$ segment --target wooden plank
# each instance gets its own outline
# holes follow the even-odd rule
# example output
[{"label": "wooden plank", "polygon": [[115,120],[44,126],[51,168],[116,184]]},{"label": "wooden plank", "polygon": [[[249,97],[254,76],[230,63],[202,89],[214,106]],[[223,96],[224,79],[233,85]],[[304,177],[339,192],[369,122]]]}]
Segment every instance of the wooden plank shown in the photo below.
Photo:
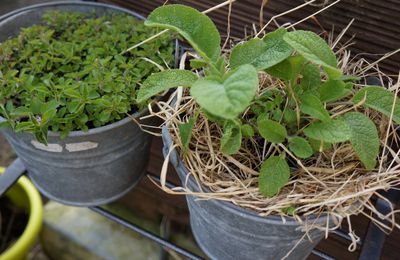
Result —
[{"label": "wooden plank", "polygon": [[[399,17],[400,7],[398,0],[381,1],[367,0],[342,0],[341,2],[322,13],[316,17],[325,30],[330,31],[333,25],[335,26],[335,32],[338,33],[344,28],[352,18],[356,19],[344,40],[348,39],[354,34],[355,45],[350,48],[355,54],[360,53],[367,53],[370,55],[365,55],[368,60],[373,61],[380,58],[375,55],[370,54],[383,54],[400,48],[400,21]],[[245,32],[251,32],[252,24],[259,24],[258,18],[260,6],[262,1],[246,0],[237,0],[234,4],[231,21],[231,35],[235,37],[242,38],[245,36]],[[164,4],[165,0],[156,0],[152,1],[138,0],[130,0],[126,1],[120,0],[103,0],[103,2],[114,3],[137,11],[144,15],[146,15],[156,7]],[[291,1],[281,0],[270,0],[268,5],[264,9],[264,20],[268,20],[271,17],[282,12],[304,3],[304,0],[295,0]],[[279,24],[290,22],[293,23],[302,19],[310,15],[319,9],[319,7],[313,6],[309,6],[278,19]],[[224,7],[209,14],[221,31],[226,36],[227,18],[228,7]],[[214,1],[208,0],[171,0],[167,3],[177,3],[190,5],[200,10],[204,10],[219,3],[223,2],[223,0]],[[387,73],[397,75],[400,68],[400,52],[381,63],[382,70]],[[319,25],[315,21],[309,20],[298,26],[299,29],[306,29],[321,32]]]}]

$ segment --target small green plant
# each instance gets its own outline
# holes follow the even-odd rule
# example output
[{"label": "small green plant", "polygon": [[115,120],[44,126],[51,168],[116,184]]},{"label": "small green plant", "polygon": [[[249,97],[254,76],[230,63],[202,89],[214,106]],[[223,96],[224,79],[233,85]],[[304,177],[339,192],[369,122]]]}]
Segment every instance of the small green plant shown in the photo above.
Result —
[{"label": "small green plant", "polygon": [[[198,77],[190,71],[180,70],[172,70],[153,74],[138,92],[138,99],[143,101],[155,94],[170,88],[180,86],[190,87],[190,93],[200,107],[200,111],[211,121],[223,126],[224,133],[221,138],[220,151],[228,155],[237,153],[241,147],[243,138],[261,137],[264,142],[281,144],[289,148],[281,153],[266,159],[261,166],[259,178],[259,191],[267,197],[275,196],[288,181],[290,176],[290,167],[285,157],[289,151],[301,159],[306,159],[336,143],[349,142],[366,169],[371,170],[375,168],[380,146],[377,128],[372,120],[362,112],[356,112],[356,107],[370,108],[393,118],[393,122],[400,123],[400,103],[393,93],[381,87],[368,85],[357,92],[354,88],[355,77],[343,74],[338,67],[335,55],[326,42],[312,31],[296,31],[288,32],[282,28],[268,34],[261,39],[255,38],[235,46],[227,58],[221,53],[220,36],[215,26],[209,18],[192,8],[180,5],[167,5],[156,9],[150,14],[145,24],[152,27],[159,27],[175,30],[186,39],[202,58],[198,60],[192,60],[191,64],[196,68],[204,68],[205,77]],[[256,96],[259,82],[258,72],[266,73],[284,82],[284,88],[266,88]],[[195,125],[196,115],[185,124],[179,127],[183,150],[188,149],[192,130]],[[328,110],[339,100],[353,105],[351,110],[338,113]],[[246,116],[242,115],[246,109]]]},{"label": "small green plant", "polygon": [[5,120],[0,123],[0,127],[10,127],[16,132],[29,132],[34,134],[39,142],[47,143],[47,131],[59,132],[62,139],[72,131],[79,130],[87,131],[92,128],[99,127],[122,119],[144,106],[136,102],[136,92],[143,80],[152,73],[160,70],[159,66],[168,67],[173,63],[173,45],[170,36],[166,35],[127,53],[121,54],[128,47],[142,41],[158,31],[154,29],[145,27],[143,22],[125,14],[115,14],[97,17],[92,14],[52,11],[43,15],[43,24],[23,29],[19,36],[8,40],[0,44],[0,114]]}]

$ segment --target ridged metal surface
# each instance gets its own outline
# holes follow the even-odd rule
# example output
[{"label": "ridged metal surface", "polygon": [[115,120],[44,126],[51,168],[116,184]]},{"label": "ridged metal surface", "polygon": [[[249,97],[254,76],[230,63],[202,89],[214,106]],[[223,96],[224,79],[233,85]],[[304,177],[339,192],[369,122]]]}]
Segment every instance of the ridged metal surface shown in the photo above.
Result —
[{"label": "ridged metal surface", "polygon": [[[36,142],[32,134],[24,133],[15,133],[8,128],[2,131],[18,155],[25,165],[32,180],[42,193],[51,199],[67,204],[78,206],[87,206],[104,204],[117,199],[126,193],[138,182],[145,171],[148,160],[151,137],[143,131],[128,117],[120,121],[103,127],[92,129],[87,132],[76,131],[70,133],[69,137],[62,140],[56,134],[50,133],[48,138],[49,146],[45,147]],[[88,12],[95,10],[99,15],[108,12],[121,12],[104,5],[86,3],[71,2],[67,3],[48,4],[35,8],[29,8],[22,11],[18,11],[12,16],[0,22],[0,35],[4,37],[16,34],[21,27],[27,27],[40,20],[43,11],[52,10],[77,10]],[[137,120],[148,111],[144,111],[133,115]],[[53,151],[47,151],[51,146]]]},{"label": "ridged metal surface", "polygon": [[[287,259],[304,259],[310,254],[312,250],[324,236],[324,232],[316,229],[309,231],[308,235],[312,242],[307,238],[302,230],[302,226],[294,220],[287,218],[285,224],[279,216],[261,217],[250,211],[239,207],[231,203],[217,200],[198,200],[196,197],[187,195],[186,197],[190,213],[190,220],[192,232],[200,248],[212,259],[239,259],[243,260],[264,259],[281,259],[293,249]],[[187,169],[185,168],[175,150],[171,152],[170,161],[181,179],[182,185],[186,185],[191,191],[199,192],[200,190],[193,177],[188,177]],[[168,153],[167,151],[172,145],[171,137],[166,128],[163,128],[164,156]],[[326,221],[326,217],[322,217],[318,219],[310,219],[304,221],[310,223],[323,225]]]},{"label": "ridged metal surface", "polygon": [[[355,53],[369,53],[363,55],[370,61],[375,61],[380,57],[373,54],[383,54],[400,48],[400,2],[397,0],[387,0],[383,1],[369,0],[342,0],[342,1],[315,17],[326,31],[331,31],[333,25],[336,33],[339,33],[354,17],[355,21],[344,38],[343,43],[355,35],[354,41],[355,45],[351,46],[351,50]],[[262,0],[237,0],[234,4],[231,22],[231,35],[242,39],[246,32],[252,31],[252,23],[259,25],[259,12]],[[160,5],[164,4],[165,0],[156,0],[152,1],[140,0],[101,0],[104,2],[114,3],[134,10],[146,16],[152,10]],[[283,12],[304,3],[304,0],[294,0],[290,1],[282,0],[269,0],[268,4],[264,9],[264,20],[268,20],[273,16]],[[276,20],[281,24],[289,22],[294,23],[318,11],[322,7],[312,6],[308,6]],[[204,10],[224,1],[220,0],[216,1],[208,0],[171,0],[167,3],[178,3],[192,6],[200,10]],[[400,68],[400,52],[381,63],[381,66],[385,72],[397,75]],[[225,32],[227,27],[227,12],[228,8],[224,7],[209,14],[222,32]],[[316,32],[321,32],[323,31],[315,20],[310,19],[297,26],[297,28],[304,29],[310,29]],[[329,0],[328,4],[335,1]]]}]

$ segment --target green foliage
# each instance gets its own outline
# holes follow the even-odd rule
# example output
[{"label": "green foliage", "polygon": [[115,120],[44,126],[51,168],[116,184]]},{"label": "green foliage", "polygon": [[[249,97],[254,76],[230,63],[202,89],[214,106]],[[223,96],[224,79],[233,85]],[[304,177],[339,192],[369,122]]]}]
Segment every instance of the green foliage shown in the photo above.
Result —
[{"label": "green foliage", "polygon": [[323,141],[310,138],[308,138],[308,140],[314,152],[322,152],[331,149],[332,145],[331,143],[327,142],[323,142]]},{"label": "green foliage", "polygon": [[241,126],[241,130],[243,137],[248,138],[250,138],[254,136],[254,134],[255,134],[252,126],[248,124],[245,124]]},{"label": "green foliage", "polygon": [[287,58],[291,55],[292,51],[291,47],[283,41],[283,37],[286,33],[285,29],[282,28],[277,30],[266,35],[263,39],[255,38],[248,41],[233,48],[232,52],[230,56],[230,67],[235,68],[244,64],[251,64],[256,68],[261,70],[266,69],[275,65],[279,63]]},{"label": "green foliage", "polygon": [[289,148],[297,157],[302,158],[307,158],[313,155],[313,150],[310,144],[306,139],[301,137],[295,136],[296,137],[289,138]]},{"label": "green foliage", "polygon": [[192,134],[192,130],[194,126],[197,119],[197,115],[195,116],[190,118],[187,123],[182,124],[178,126],[179,128],[180,138],[182,142],[184,152],[186,152],[189,148],[189,146]]},{"label": "green foliage", "polygon": [[[301,159],[306,159],[317,153],[332,149],[333,143],[350,142],[355,152],[367,170],[372,170],[376,165],[376,160],[379,150],[379,139],[375,123],[365,115],[357,112],[344,112],[352,105],[349,101],[353,92],[353,82],[359,79],[351,75],[344,75],[338,67],[335,55],[325,40],[313,32],[303,31],[287,32],[284,28],[268,34],[263,38],[250,39],[232,48],[229,59],[220,54],[220,37],[211,21],[203,14],[193,9],[179,5],[168,5],[156,9],[149,17],[149,25],[173,29],[182,35],[203,58],[190,61],[192,69],[203,69],[202,76],[191,84],[190,94],[198,102],[199,110],[194,113],[202,113],[207,119],[224,128],[220,143],[220,152],[229,155],[237,153],[241,147],[243,138],[250,138],[252,143],[264,144],[272,154],[262,163],[259,179],[259,191],[267,197],[275,196],[289,179],[290,171],[283,146],[287,146],[294,156]],[[390,116],[395,101],[393,120],[400,124],[400,105],[393,93],[380,87],[367,87],[360,90],[352,99],[353,103],[373,109]],[[280,80],[278,84],[265,85],[257,95],[258,73],[265,73]],[[188,137],[193,126],[190,122],[180,127],[184,150],[188,148]],[[342,111],[336,109],[339,105],[344,107]],[[171,87],[178,85],[168,83]],[[165,77],[159,77],[160,82]]]},{"label": "green foliage", "polygon": [[[353,103],[356,104],[364,100],[363,105],[367,107],[375,110],[380,112],[389,117],[392,113],[392,108],[393,110],[393,121],[400,125],[400,101],[393,93],[388,91],[381,87],[377,86],[369,86],[362,89],[358,92],[356,94],[353,98]],[[394,109],[393,107],[394,103],[395,104]]]},{"label": "green foliage", "polygon": [[296,208],[292,207],[287,207],[289,208],[282,209],[282,212],[286,213],[287,215],[294,216],[296,211]]},{"label": "green foliage", "polygon": [[327,81],[321,85],[320,90],[319,89],[321,101],[326,102],[333,102],[341,99],[351,94],[351,90],[347,89],[346,85],[343,81],[339,80],[329,80]]},{"label": "green foliage", "polygon": [[320,37],[316,34],[312,32],[299,30],[285,34],[283,38],[287,43],[307,60],[324,67],[328,75],[334,79],[339,77],[343,74],[337,67],[337,63],[335,55],[325,40]]},{"label": "green foliage", "polygon": [[285,139],[287,135],[287,132],[284,126],[277,122],[269,119],[264,115],[260,115],[257,120],[257,125],[260,135],[268,141],[274,143],[282,143]]},{"label": "green foliage", "polygon": [[271,75],[275,77],[279,78],[287,82],[291,82],[291,84],[293,84],[298,76],[303,66],[304,58],[301,56],[292,56],[288,58],[279,63],[272,67],[267,69],[266,72]]},{"label": "green foliage", "polygon": [[210,76],[200,79],[193,84],[191,88],[191,94],[201,106],[204,109],[209,113],[221,118],[233,120],[247,107],[249,106],[255,95],[258,85],[258,78],[256,69],[253,66],[246,64],[235,69],[226,74],[222,79],[215,76]]},{"label": "green foliage", "polygon": [[209,17],[202,14],[195,9],[187,6],[176,4],[166,5],[155,9],[148,17],[145,23],[148,26],[153,26],[175,30],[180,33],[203,58],[207,60],[216,61],[220,55],[220,41],[221,43],[220,35],[216,27]]},{"label": "green foliage", "polygon": [[306,128],[304,129],[304,133],[307,137],[325,142],[334,143],[344,142],[350,140],[351,136],[351,129],[346,122],[340,119],[334,119],[336,120],[331,120],[327,122],[316,122],[311,124]]},{"label": "green foliage", "polygon": [[272,156],[265,160],[262,164],[259,177],[259,189],[262,194],[267,197],[271,197],[277,194],[284,185],[288,182],[290,175],[290,169],[285,159],[281,158],[277,156]]},{"label": "green foliage", "polygon": [[222,153],[229,155],[234,154],[238,152],[241,146],[242,138],[242,134],[240,125],[237,122],[233,121],[227,121],[224,125],[224,133],[221,139],[220,149]]},{"label": "green foliage", "polygon": [[184,70],[173,69],[165,71],[156,73],[149,76],[137,93],[137,103],[141,103],[146,101],[155,95],[172,88],[180,86],[189,87],[197,80],[197,76],[191,72]]},{"label": "green foliage", "polygon": [[48,130],[60,133],[63,138],[71,131],[80,130],[86,131],[91,128],[103,126],[125,118],[127,113],[134,113],[138,108],[135,96],[141,82],[154,72],[160,71],[151,61],[163,65],[173,65],[173,51],[172,38],[166,35],[127,53],[123,56],[119,54],[130,46],[142,41],[155,33],[156,30],[145,27],[143,22],[125,14],[114,14],[95,18],[92,14],[73,12],[60,12],[55,11],[44,14],[42,23],[22,30],[18,37],[7,40],[0,45],[0,115],[7,120],[7,124],[17,132],[32,132],[40,142],[46,143]]},{"label": "green foliage", "polygon": [[320,70],[319,66],[315,64],[310,63],[305,65],[303,70],[301,74],[302,78],[300,85],[301,88],[305,91],[310,91],[315,94],[318,90],[321,84],[321,79]]},{"label": "green foliage", "polygon": [[376,166],[376,158],[379,153],[379,138],[377,129],[374,123],[366,116],[358,112],[352,112],[346,113],[343,117],[345,122],[348,124],[351,129],[351,134],[350,141],[352,145],[354,150],[364,165],[366,169],[371,170]]},{"label": "green foliage", "polygon": [[329,113],[324,107],[322,102],[316,96],[312,95],[304,95],[301,99],[301,104],[300,108],[302,112],[313,117],[322,121],[330,121],[331,119]]}]

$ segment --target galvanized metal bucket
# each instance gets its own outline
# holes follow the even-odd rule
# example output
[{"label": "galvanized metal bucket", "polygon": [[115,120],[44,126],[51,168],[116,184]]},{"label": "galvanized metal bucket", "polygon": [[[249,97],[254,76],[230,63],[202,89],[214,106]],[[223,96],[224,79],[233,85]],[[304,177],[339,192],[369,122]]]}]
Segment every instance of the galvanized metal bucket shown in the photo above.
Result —
[{"label": "galvanized metal bucket", "polygon": [[[190,222],[193,233],[196,240],[201,249],[212,259],[238,259],[243,260],[247,259],[251,260],[260,259],[282,259],[290,252],[287,259],[305,259],[316,245],[324,236],[324,232],[315,229],[308,232],[308,238],[303,230],[303,226],[291,218],[287,218],[285,222],[278,216],[261,217],[250,211],[228,202],[216,200],[196,200],[196,196],[186,196],[190,214]],[[170,153],[170,161],[176,170],[181,180],[182,184],[186,186],[192,191],[196,192],[200,191],[198,184],[192,176],[188,176],[188,172],[175,150]],[[172,147],[172,140],[167,128],[163,128],[164,157],[168,152],[169,148]],[[322,225],[327,221],[326,217],[319,218],[310,218],[305,222]],[[203,187],[202,191],[208,190]]]},{"label": "galvanized metal bucket", "polygon": [[[3,132],[10,143],[27,168],[29,176],[38,189],[46,196],[51,199],[62,203],[77,206],[89,206],[105,204],[118,199],[134,187],[144,173],[147,165],[151,140],[151,136],[142,131],[139,126],[129,117],[120,121],[101,127],[89,130],[88,132],[74,131],[65,139],[61,140],[57,134],[49,133],[48,146],[38,143],[32,134],[24,133],[15,133],[9,129],[3,129]],[[50,10],[94,12],[99,15],[116,12],[123,12],[134,16],[140,19],[145,19],[141,16],[128,10],[104,4],[68,1],[41,4],[21,9],[0,17],[0,42],[6,40],[8,37],[18,35],[20,28],[30,26],[40,21],[43,13]],[[145,110],[132,115],[137,120],[149,112]]]}]

